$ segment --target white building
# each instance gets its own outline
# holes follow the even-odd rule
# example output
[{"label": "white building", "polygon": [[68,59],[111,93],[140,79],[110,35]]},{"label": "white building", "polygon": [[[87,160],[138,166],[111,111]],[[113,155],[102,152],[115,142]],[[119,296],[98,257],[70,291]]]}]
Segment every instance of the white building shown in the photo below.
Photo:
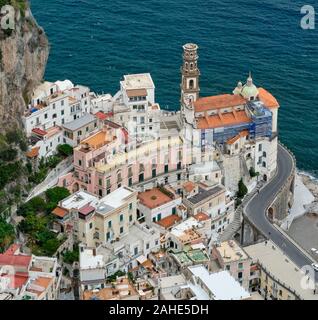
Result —
[{"label": "white building", "polygon": [[27,136],[31,136],[32,129],[37,128],[44,130],[47,130],[52,127],[59,126],[76,119],[83,115],[86,112],[90,112],[90,101],[89,88],[82,86],[75,86],[68,80],[62,81],[64,82],[58,81],[54,83],[49,82],[45,82],[38,87],[34,92],[30,104],[24,114],[23,121]]},{"label": "white building", "polygon": [[214,273],[210,273],[205,267],[199,265],[197,266],[192,266],[188,268],[191,279],[190,282],[191,282],[190,286],[196,294],[197,300],[241,300],[250,299],[250,294],[240,284],[240,283],[233,278],[228,271],[222,271]]},{"label": "white building", "polygon": [[51,127],[46,130],[44,130],[37,128],[32,129],[30,139],[32,148],[37,148],[38,150],[38,156],[39,158],[52,156],[56,153],[56,150],[57,146],[63,143],[63,134],[62,129],[58,126],[53,126],[55,127]]},{"label": "white building", "polygon": [[125,75],[124,80],[120,82],[120,90],[113,98],[113,107],[114,121],[124,127],[129,126],[129,132],[132,137],[134,134],[138,137],[144,137],[158,136],[160,128],[160,106],[155,101],[155,87],[150,74],[146,73],[144,74]]},{"label": "white building", "polygon": [[139,217],[144,217],[147,224],[149,225],[153,222],[157,222],[169,216],[177,214],[177,208],[181,203],[182,200],[181,197],[171,192],[165,192],[158,188],[154,188],[149,190],[139,193],[138,197],[139,201],[138,205],[139,213]]},{"label": "white building", "polygon": [[74,147],[78,145],[80,141],[86,138],[91,134],[96,131],[100,128],[98,119],[93,115],[86,112],[84,115],[77,119],[70,122],[66,123],[62,126],[63,130],[63,142],[70,145]]}]

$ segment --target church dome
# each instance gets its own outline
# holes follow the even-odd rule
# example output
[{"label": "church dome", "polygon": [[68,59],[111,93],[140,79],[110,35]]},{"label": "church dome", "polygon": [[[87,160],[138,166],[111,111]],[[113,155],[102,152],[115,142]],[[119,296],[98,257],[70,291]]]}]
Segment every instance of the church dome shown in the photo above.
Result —
[{"label": "church dome", "polygon": [[241,95],[246,99],[251,100],[255,99],[259,94],[259,92],[256,86],[254,85],[252,77],[250,72],[249,78],[248,76],[247,82],[243,87],[241,91]]}]

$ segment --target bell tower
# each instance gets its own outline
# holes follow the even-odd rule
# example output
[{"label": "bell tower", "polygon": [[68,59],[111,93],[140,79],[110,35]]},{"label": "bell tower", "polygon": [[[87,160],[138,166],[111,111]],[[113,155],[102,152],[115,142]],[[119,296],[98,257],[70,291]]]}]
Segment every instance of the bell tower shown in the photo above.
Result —
[{"label": "bell tower", "polygon": [[200,87],[199,89],[199,80],[200,72],[198,68],[198,52],[197,54],[198,46],[192,43],[188,43],[183,46],[183,64],[181,68],[182,79],[181,84],[181,112],[187,123],[193,124],[194,120],[193,102],[199,98]]}]

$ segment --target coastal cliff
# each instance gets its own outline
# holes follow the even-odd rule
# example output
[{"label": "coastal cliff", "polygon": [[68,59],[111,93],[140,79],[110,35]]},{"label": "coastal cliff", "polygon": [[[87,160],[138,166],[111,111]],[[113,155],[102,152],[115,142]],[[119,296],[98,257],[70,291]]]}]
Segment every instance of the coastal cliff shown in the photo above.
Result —
[{"label": "coastal cliff", "polygon": [[0,134],[9,129],[22,127],[22,116],[26,106],[34,89],[42,81],[49,53],[49,45],[48,40],[42,28],[38,26],[30,10],[27,0],[0,0],[0,7],[6,4],[8,4],[14,7],[14,23],[15,25],[13,30],[5,30],[0,28]]}]

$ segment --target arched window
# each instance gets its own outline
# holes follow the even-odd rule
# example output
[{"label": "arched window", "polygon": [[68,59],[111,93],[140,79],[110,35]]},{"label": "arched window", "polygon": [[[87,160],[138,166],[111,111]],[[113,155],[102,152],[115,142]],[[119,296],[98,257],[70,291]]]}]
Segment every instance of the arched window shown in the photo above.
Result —
[{"label": "arched window", "polygon": [[189,89],[193,89],[194,87],[194,80],[190,80],[189,83]]}]

